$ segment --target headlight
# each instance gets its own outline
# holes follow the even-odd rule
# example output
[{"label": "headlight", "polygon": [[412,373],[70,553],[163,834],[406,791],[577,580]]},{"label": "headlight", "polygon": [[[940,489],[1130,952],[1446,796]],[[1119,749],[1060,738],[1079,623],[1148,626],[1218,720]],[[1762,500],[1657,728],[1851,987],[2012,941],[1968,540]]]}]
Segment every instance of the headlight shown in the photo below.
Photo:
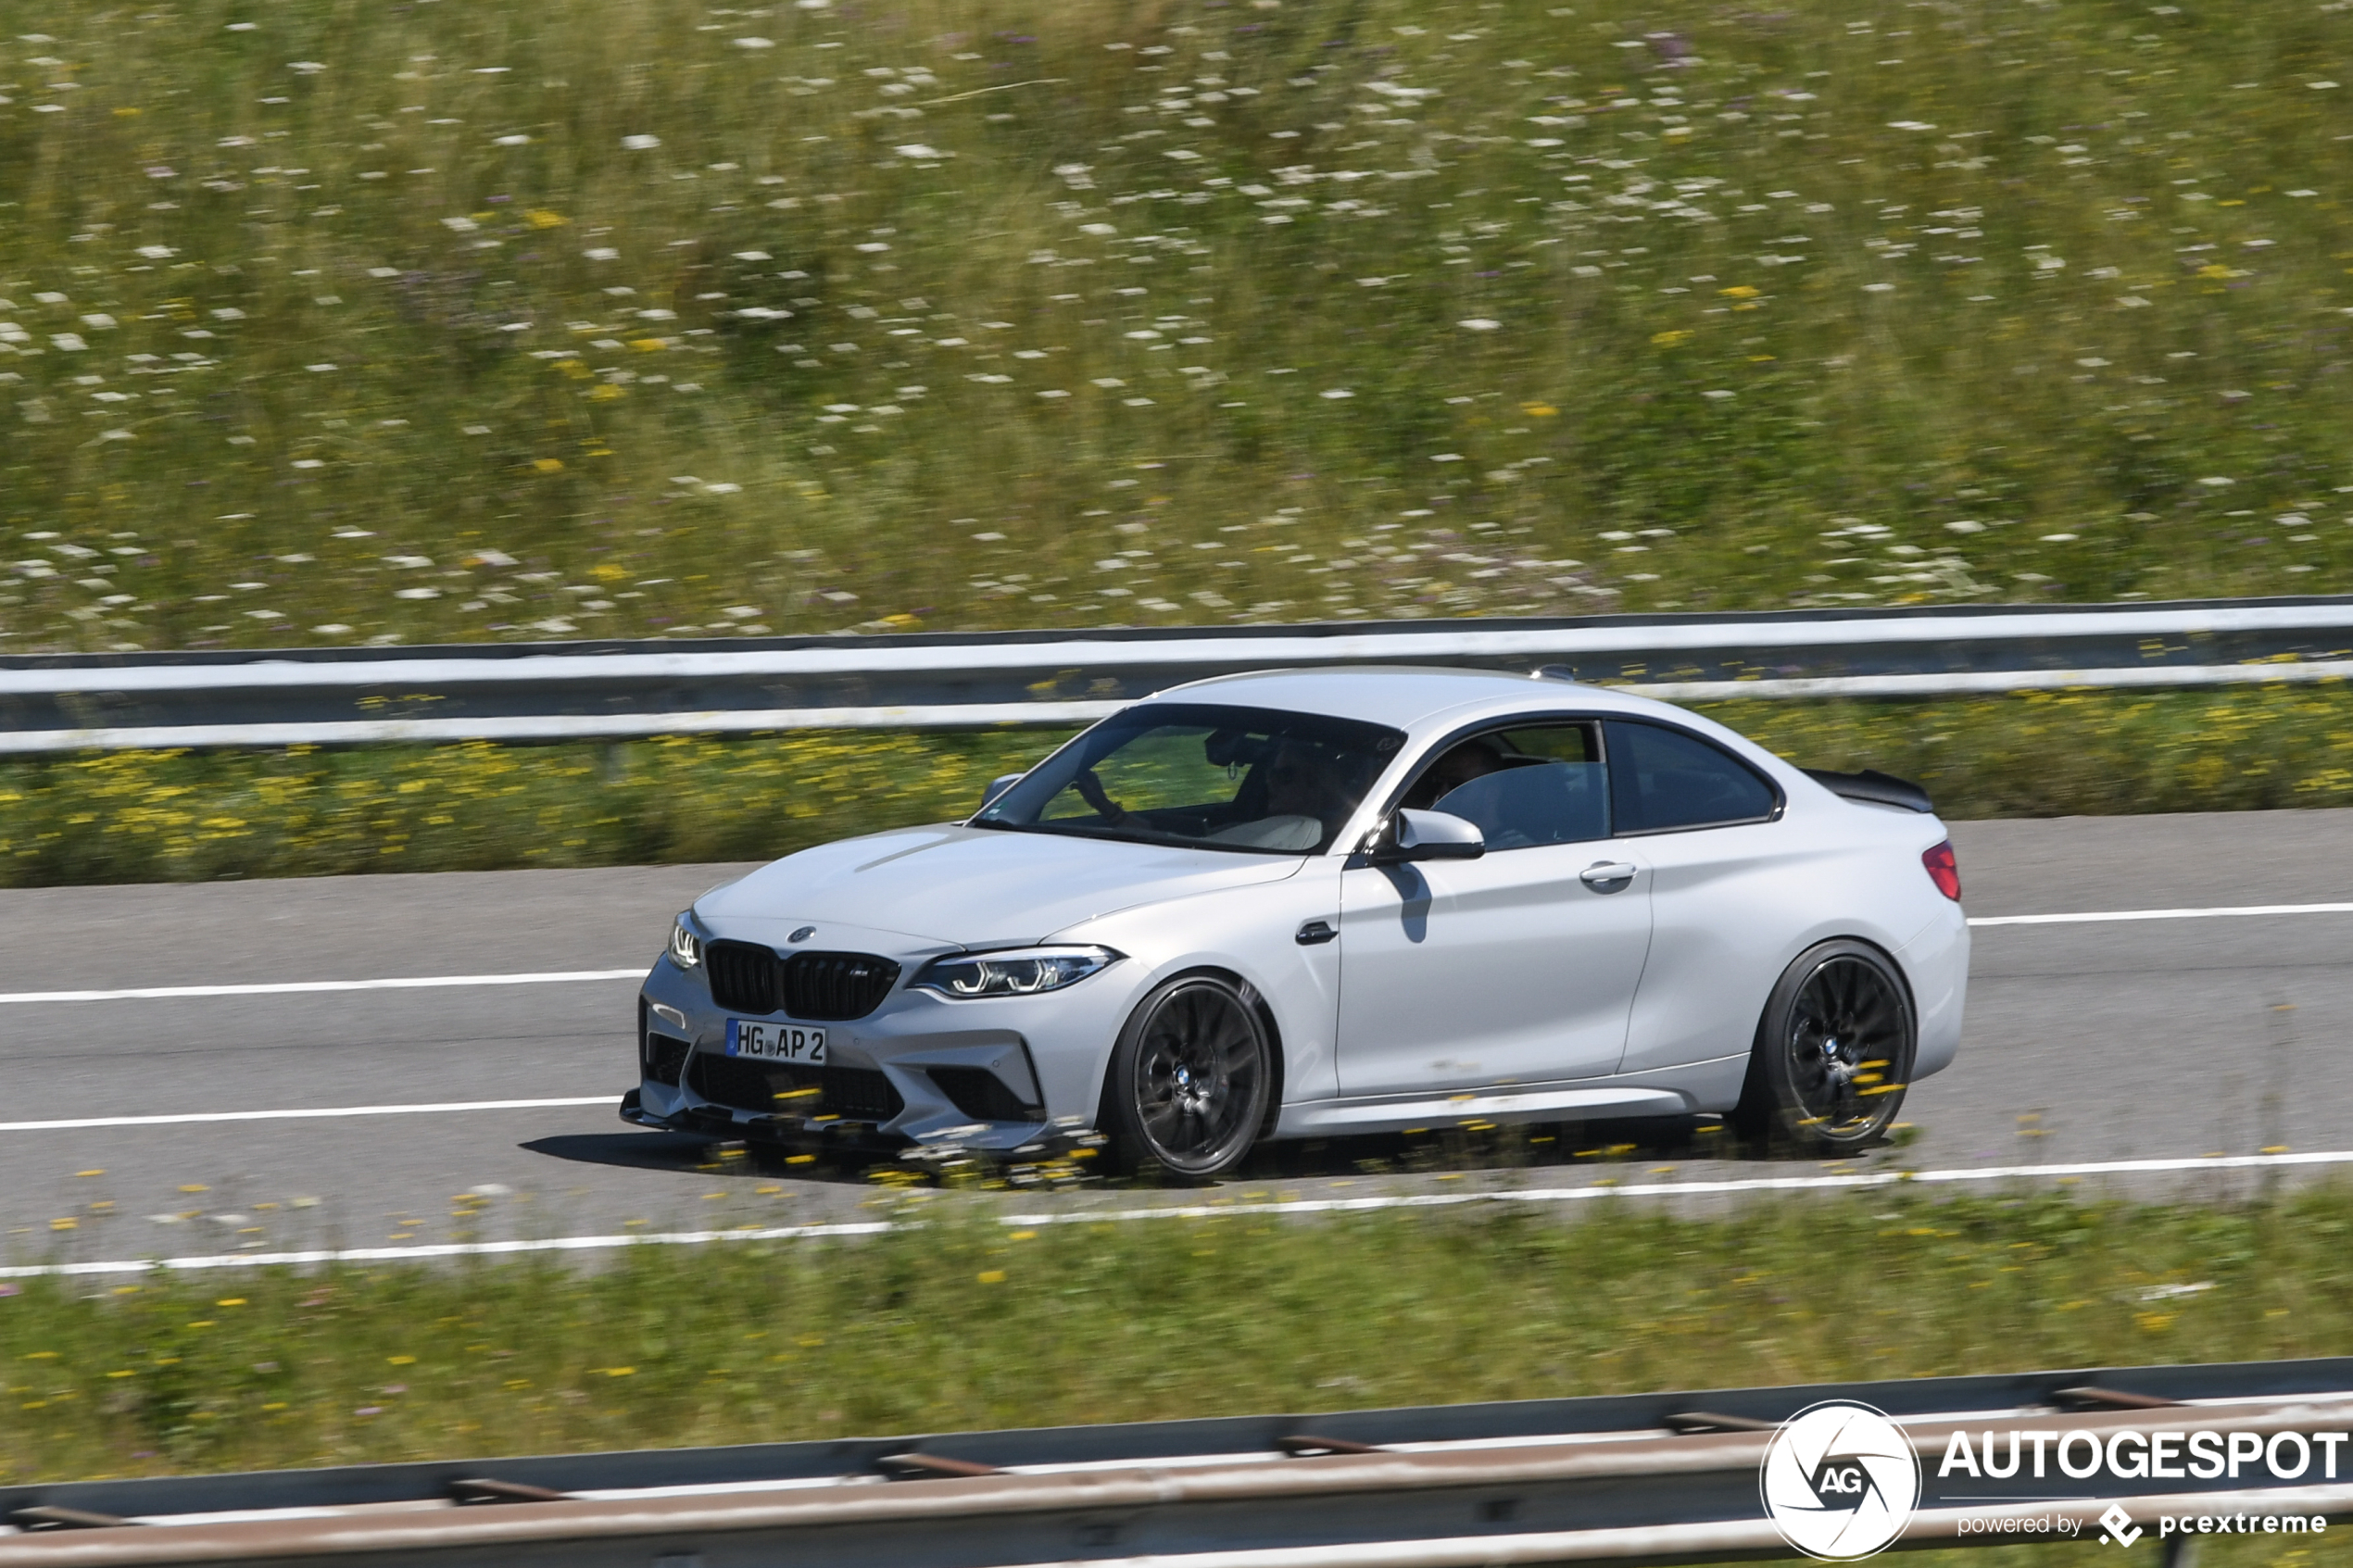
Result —
[{"label": "headlight", "polygon": [[690,929],[682,916],[674,922],[668,947],[668,957],[682,969],[690,970],[698,966],[701,960],[701,938]]},{"label": "headlight", "polygon": [[1068,988],[1124,956],[1113,950],[1098,947],[1023,949],[941,958],[925,966],[912,984],[953,999],[1032,995]]}]

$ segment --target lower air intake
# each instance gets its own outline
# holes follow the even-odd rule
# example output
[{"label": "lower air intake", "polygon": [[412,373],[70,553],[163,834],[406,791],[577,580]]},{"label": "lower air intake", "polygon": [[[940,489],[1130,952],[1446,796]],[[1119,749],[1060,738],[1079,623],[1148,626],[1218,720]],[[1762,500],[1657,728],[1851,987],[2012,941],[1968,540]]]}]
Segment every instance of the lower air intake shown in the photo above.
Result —
[{"label": "lower air intake", "polygon": [[904,1108],[903,1099],[883,1073],[874,1069],[784,1065],[698,1053],[691,1058],[687,1084],[708,1101],[749,1112],[800,1117],[830,1116],[881,1124],[897,1117]]},{"label": "lower air intake", "polygon": [[641,1074],[646,1079],[667,1085],[677,1086],[691,1048],[688,1041],[649,1032],[644,1037],[641,1048]]},{"label": "lower air intake", "polygon": [[934,1083],[962,1114],[977,1122],[1034,1122],[1043,1120],[1042,1109],[1027,1104],[998,1075],[984,1068],[941,1066],[925,1069]]}]

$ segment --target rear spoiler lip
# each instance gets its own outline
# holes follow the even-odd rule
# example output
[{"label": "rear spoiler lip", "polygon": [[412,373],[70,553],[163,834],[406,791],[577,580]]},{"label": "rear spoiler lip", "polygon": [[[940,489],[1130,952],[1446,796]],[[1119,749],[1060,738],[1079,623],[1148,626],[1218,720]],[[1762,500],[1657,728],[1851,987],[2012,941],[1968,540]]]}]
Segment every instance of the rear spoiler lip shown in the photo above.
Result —
[{"label": "rear spoiler lip", "polygon": [[1803,769],[1807,776],[1844,799],[1894,807],[1926,814],[1934,812],[1931,797],[1921,785],[1873,770],[1852,772]]}]

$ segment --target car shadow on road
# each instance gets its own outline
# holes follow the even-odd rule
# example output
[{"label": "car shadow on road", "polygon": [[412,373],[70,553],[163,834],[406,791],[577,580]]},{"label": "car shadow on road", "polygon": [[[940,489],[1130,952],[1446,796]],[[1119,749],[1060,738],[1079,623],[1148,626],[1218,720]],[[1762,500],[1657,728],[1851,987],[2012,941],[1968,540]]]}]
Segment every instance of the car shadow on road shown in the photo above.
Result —
[{"label": "car shadow on road", "polygon": [[833,1156],[794,1158],[791,1151],[717,1142],[706,1135],[688,1133],[622,1130],[610,1133],[559,1135],[518,1144],[526,1152],[572,1162],[666,1173],[833,1183],[868,1185],[872,1160]]},{"label": "car shadow on road", "polygon": [[[1737,1137],[1716,1118],[1687,1117],[1649,1121],[1455,1128],[1265,1144],[1222,1183],[1361,1178],[1369,1175],[1461,1175],[1516,1171],[1602,1171],[1614,1166],[1704,1163],[1770,1166],[1821,1163],[1820,1152],[1760,1146]],[[921,1182],[926,1175],[876,1154],[836,1149],[817,1152],[718,1140],[698,1134],[617,1129],[609,1133],[554,1135],[521,1144],[525,1151],[572,1162],[639,1170],[839,1185],[873,1185],[879,1169]],[[1129,1180],[1109,1181],[1090,1174],[1081,1185],[1155,1187],[1172,1185],[1147,1173]],[[1883,1142],[1855,1156],[1873,1155],[1891,1147]]]},{"label": "car shadow on road", "polygon": [[[1234,1174],[1239,1180],[1306,1179],[1397,1173],[1466,1173],[1514,1170],[1583,1169],[1638,1163],[1819,1164],[1826,1157],[1821,1151],[1770,1145],[1740,1137],[1716,1117],[1684,1117],[1585,1123],[1465,1127],[1264,1145]],[[1883,1141],[1849,1156],[1869,1155],[1890,1146]]]}]

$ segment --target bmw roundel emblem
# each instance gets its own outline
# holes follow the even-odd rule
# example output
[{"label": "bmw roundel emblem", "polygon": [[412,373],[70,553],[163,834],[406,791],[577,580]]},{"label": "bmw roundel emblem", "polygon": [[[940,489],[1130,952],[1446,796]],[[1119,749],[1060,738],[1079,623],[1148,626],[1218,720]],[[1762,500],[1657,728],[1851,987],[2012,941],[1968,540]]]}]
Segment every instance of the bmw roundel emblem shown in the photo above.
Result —
[{"label": "bmw roundel emblem", "polygon": [[816,928],[812,925],[804,924],[791,932],[787,938],[788,943],[798,944],[806,940],[813,935]]}]

